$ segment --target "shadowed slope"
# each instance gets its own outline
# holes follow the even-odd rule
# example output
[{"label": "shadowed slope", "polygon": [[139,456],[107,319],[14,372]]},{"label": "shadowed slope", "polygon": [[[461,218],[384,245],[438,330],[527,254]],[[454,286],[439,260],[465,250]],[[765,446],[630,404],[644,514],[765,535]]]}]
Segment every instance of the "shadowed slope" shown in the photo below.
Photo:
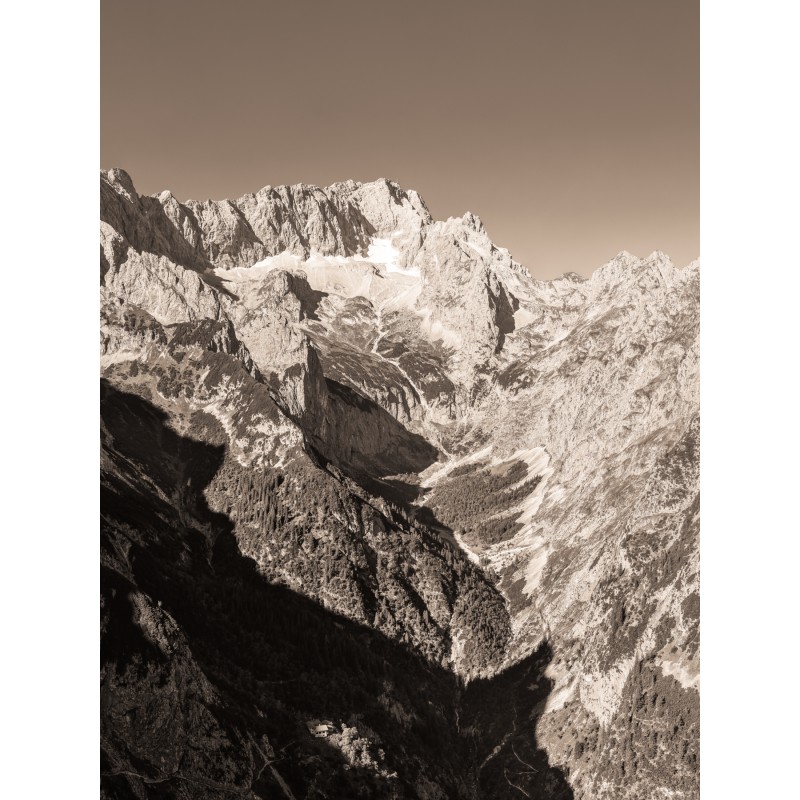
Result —
[{"label": "shadowed slope", "polygon": [[[109,798],[143,797],[207,798],[224,796],[337,798],[342,797],[514,797],[511,785],[483,796],[479,786],[486,782],[474,769],[472,752],[490,752],[505,734],[504,719],[492,720],[492,682],[471,686],[461,710],[461,681],[376,632],[338,616],[287,589],[269,584],[238,548],[229,518],[208,509],[202,492],[221,465],[224,449],[189,439],[171,431],[166,415],[143,399],[102,386],[103,443],[101,620],[102,624],[102,794]],[[334,733],[318,738],[309,731],[309,723],[328,720]],[[526,675],[542,669],[547,660],[541,652],[528,663]],[[479,731],[464,732],[463,719],[470,714],[480,721]]]}]

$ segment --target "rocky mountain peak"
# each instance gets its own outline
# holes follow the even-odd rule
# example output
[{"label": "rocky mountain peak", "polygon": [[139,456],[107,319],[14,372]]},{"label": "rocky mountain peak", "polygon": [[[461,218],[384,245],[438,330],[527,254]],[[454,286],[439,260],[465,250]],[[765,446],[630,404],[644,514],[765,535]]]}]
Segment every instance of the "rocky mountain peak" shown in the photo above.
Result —
[{"label": "rocky mountain peak", "polygon": [[471,212],[467,211],[461,218],[466,226],[476,231],[477,232],[485,234],[486,232],[483,222],[479,217]]},{"label": "rocky mountain peak", "polygon": [[120,168],[114,168],[107,170],[101,170],[101,179],[106,181],[118,191],[126,196],[129,200],[133,201],[138,198],[132,179],[126,171]]}]

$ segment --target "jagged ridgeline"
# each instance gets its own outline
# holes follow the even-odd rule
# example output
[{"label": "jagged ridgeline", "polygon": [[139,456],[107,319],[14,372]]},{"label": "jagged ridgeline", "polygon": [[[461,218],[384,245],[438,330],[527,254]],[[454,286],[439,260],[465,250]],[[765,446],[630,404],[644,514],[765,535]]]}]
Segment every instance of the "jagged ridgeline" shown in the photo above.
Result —
[{"label": "jagged ridgeline", "polygon": [[587,280],[574,276],[539,282],[492,241],[477,216],[434,221],[418,194],[388,181],[266,188],[234,201],[179,202],[170,193],[141,197],[126,172],[101,173],[101,461],[102,793],[106,798],[514,798],[693,798],[698,796],[698,264],[677,270],[660,252],[641,260],[623,252]]}]

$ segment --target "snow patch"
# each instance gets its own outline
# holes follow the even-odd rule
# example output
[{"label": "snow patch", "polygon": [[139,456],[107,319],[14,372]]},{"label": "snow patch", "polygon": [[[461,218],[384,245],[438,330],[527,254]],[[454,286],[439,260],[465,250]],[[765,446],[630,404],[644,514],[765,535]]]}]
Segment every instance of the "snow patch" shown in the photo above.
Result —
[{"label": "snow patch", "polygon": [[261,282],[273,270],[280,269],[295,273],[302,272],[313,290],[349,297],[361,296],[369,298],[384,295],[401,307],[413,305],[420,290],[420,269],[402,267],[402,253],[392,242],[399,232],[395,232],[388,238],[374,238],[369,245],[367,256],[359,254],[346,257],[339,255],[324,255],[313,249],[307,257],[287,251],[260,260],[248,267],[218,268],[213,270],[214,274],[223,281],[243,285]]},{"label": "snow patch", "polygon": [[383,266],[388,273],[399,273],[403,275],[419,278],[421,274],[418,267],[405,268],[401,266],[401,252],[393,243],[394,238],[401,233],[396,230],[389,238],[373,238],[368,248],[367,260],[374,264]]},{"label": "snow patch", "polygon": [[373,238],[370,243],[367,254],[367,259],[373,263],[384,265],[388,271],[394,271],[397,267],[401,255],[399,249],[392,244],[393,236],[389,238]]}]

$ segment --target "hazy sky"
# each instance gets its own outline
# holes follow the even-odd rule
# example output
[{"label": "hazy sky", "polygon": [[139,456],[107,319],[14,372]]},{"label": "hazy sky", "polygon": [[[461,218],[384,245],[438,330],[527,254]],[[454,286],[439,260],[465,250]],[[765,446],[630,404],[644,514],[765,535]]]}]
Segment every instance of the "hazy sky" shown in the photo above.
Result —
[{"label": "hazy sky", "polygon": [[170,189],[181,199],[237,197],[266,185],[302,182],[323,185],[349,178],[365,181],[384,176],[419,191],[436,219],[472,211],[482,218],[491,237],[538,277],[549,278],[571,270],[587,275],[623,248],[641,256],[660,248],[680,266],[699,256],[699,0],[429,0],[425,2],[370,0],[101,0],[101,166],[126,168],[141,194]]}]

